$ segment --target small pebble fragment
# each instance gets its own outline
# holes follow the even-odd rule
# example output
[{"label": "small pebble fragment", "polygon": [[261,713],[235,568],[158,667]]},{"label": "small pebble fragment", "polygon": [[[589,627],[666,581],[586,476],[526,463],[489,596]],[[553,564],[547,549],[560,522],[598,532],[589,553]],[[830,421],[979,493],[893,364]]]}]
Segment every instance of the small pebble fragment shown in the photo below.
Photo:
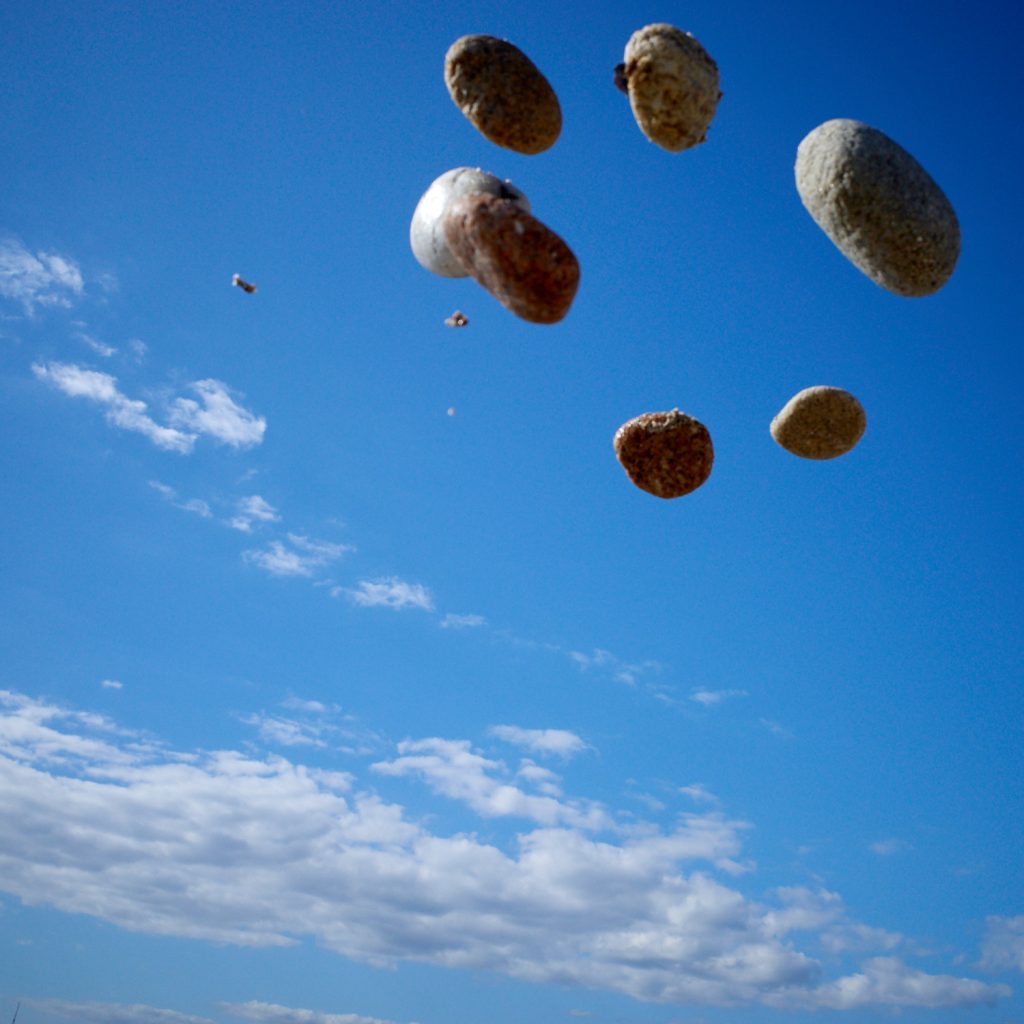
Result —
[{"label": "small pebble fragment", "polygon": [[928,295],[938,291],[951,276],[960,252],[960,232],[957,217],[947,197],[915,158],[880,131],[855,120],[836,119],[825,122],[806,136],[798,147],[795,170],[796,184],[802,202],[815,221],[849,261],[879,285],[897,295],[912,297]]},{"label": "small pebble fragment", "polygon": [[557,96],[545,77],[525,54],[510,42],[486,35],[467,35],[455,41],[446,53],[444,75],[449,94],[461,111],[484,136],[497,145],[528,155],[537,154],[552,146],[560,134],[562,115]]},{"label": "small pebble fragment", "polygon": [[444,324],[449,327],[458,328],[467,326],[469,323],[468,319],[461,311],[456,310],[451,316],[445,319]]},{"label": "small pebble fragment", "polygon": [[255,293],[258,290],[256,286],[244,280],[236,273],[232,277],[232,284],[240,288],[244,291],[249,294]]},{"label": "small pebble fragment", "polygon": [[827,386],[815,386],[804,389],[790,399],[772,421],[770,429],[773,438],[782,447],[793,454],[808,459],[825,460],[840,456],[855,448],[866,428],[865,412],[856,397],[843,389]]},{"label": "small pebble fragment", "polygon": [[459,167],[445,172],[432,183],[420,199],[414,211],[410,228],[410,244],[417,261],[429,271],[444,277],[465,277],[469,274],[450,249],[443,228],[443,221],[451,204],[461,196],[479,193],[495,195],[511,201],[521,209],[530,212],[530,205],[525,195],[508,181],[477,168]]},{"label": "small pebble fragment", "polygon": [[642,132],[651,141],[671,152],[681,151],[703,142],[721,96],[717,65],[700,43],[690,34],[664,23],[654,23],[635,31],[626,44],[623,63],[615,69],[615,84],[628,94],[635,119]]},{"label": "small pebble fragment", "polygon": [[555,323],[565,316],[577,291],[580,270],[576,257],[561,238],[514,202],[491,195],[478,194],[462,197],[453,203],[444,221],[445,236],[452,251],[473,278],[516,315],[533,323]]},{"label": "small pebble fragment", "polygon": [[674,408],[671,412],[645,413],[623,424],[615,433],[613,443],[617,458],[634,484],[657,497],[669,499],[686,495],[701,486],[711,474],[714,453],[710,435],[704,424]]}]

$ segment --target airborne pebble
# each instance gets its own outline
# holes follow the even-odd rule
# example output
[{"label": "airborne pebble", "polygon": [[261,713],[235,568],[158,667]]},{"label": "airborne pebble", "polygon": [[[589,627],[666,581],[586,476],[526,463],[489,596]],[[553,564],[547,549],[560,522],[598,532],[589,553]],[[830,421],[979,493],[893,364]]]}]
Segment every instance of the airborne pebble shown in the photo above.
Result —
[{"label": "airborne pebble", "polygon": [[866,418],[863,408],[855,396],[840,388],[827,386],[815,386],[804,389],[789,400],[771,422],[770,431],[775,441],[782,447],[793,454],[808,459],[825,460],[843,455],[856,446],[866,429]]},{"label": "airborne pebble", "polygon": [[882,132],[856,120],[832,119],[813,130],[799,143],[795,169],[796,185],[804,206],[829,238],[856,267],[882,287],[900,296],[924,296],[938,291],[952,275],[960,250],[960,232],[956,214],[944,193],[914,157]]},{"label": "airborne pebble", "polygon": [[655,496],[667,499],[683,496],[697,489],[707,480],[711,472],[714,456],[712,441],[707,428],[694,418],[674,409],[669,412],[645,413],[623,424],[614,435],[613,444],[617,458],[634,484]]},{"label": "airborne pebble", "polygon": [[429,271],[444,277],[465,277],[469,274],[450,249],[443,228],[443,220],[453,202],[462,196],[474,194],[490,194],[509,200],[520,209],[529,212],[531,207],[525,195],[508,181],[477,168],[459,167],[445,172],[433,181],[419,201],[414,211],[410,227],[410,244],[417,261]]},{"label": "airborne pebble", "polygon": [[672,152],[681,151],[703,142],[721,96],[717,65],[704,48],[692,35],[666,23],[655,23],[635,31],[626,44],[623,64],[616,68],[616,82],[621,89],[623,82],[637,123],[647,139]]},{"label": "airborne pebble", "polygon": [[443,223],[445,236],[452,252],[473,278],[516,315],[530,322],[555,323],[566,315],[576,293],[579,280],[579,264],[574,254],[560,237],[512,201],[491,195],[475,194],[462,197],[453,203]]}]

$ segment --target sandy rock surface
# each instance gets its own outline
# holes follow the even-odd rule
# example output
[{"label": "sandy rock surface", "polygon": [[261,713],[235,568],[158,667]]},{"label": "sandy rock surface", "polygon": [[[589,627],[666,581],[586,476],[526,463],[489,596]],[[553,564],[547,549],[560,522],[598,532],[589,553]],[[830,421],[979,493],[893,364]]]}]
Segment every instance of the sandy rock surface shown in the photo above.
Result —
[{"label": "sandy rock surface", "polygon": [[452,278],[468,276],[468,272],[449,248],[443,228],[443,220],[453,202],[462,196],[474,194],[490,194],[513,202],[519,209],[530,212],[530,205],[526,196],[509,182],[478,168],[458,167],[445,172],[432,183],[420,199],[414,211],[410,227],[410,244],[414,255],[420,264],[435,274]]},{"label": "sandy rock surface", "polygon": [[667,499],[683,496],[700,487],[709,478],[715,454],[710,435],[704,424],[674,408],[671,412],[645,413],[622,425],[615,434],[613,442],[616,456],[635,485],[656,496]]},{"label": "sandy rock surface", "polygon": [[476,194],[460,198],[452,206],[443,224],[449,247],[471,276],[517,316],[534,323],[555,323],[566,315],[578,288],[580,266],[575,256],[563,240],[538,220],[511,201],[488,195]]},{"label": "sandy rock surface", "polygon": [[827,386],[815,386],[804,389],[790,399],[772,421],[770,431],[775,441],[782,447],[793,454],[804,458],[820,460],[831,459],[849,452],[860,440],[866,428],[866,415],[859,401],[851,394],[843,389]]},{"label": "sandy rock surface", "polygon": [[943,286],[953,272],[960,250],[960,230],[955,212],[943,192],[914,157],[883,133],[860,122],[845,118],[827,121],[807,135],[799,145],[795,169],[796,184],[802,202],[824,232],[856,267],[882,287],[901,296],[931,295]]},{"label": "sandy rock surface", "polygon": [[456,40],[446,53],[444,76],[450,95],[461,111],[484,136],[497,145],[525,154],[537,154],[552,146],[560,134],[562,122],[561,110],[556,94],[545,77],[525,54],[510,42],[485,35],[469,35]]},{"label": "sandy rock surface", "polygon": [[678,152],[703,142],[721,96],[717,65],[699,42],[690,34],[663,22],[644,26],[633,34],[626,44],[623,64],[616,71],[616,80],[624,83],[637,124],[648,139],[669,151]]}]

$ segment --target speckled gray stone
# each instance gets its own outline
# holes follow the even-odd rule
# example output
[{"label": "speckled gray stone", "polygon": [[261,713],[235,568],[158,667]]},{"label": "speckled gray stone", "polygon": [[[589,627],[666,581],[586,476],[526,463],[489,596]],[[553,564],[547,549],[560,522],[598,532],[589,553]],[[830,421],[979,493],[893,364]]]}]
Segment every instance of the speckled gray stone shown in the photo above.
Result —
[{"label": "speckled gray stone", "polygon": [[613,444],[617,458],[629,477],[636,486],[660,498],[669,499],[686,495],[701,486],[709,478],[714,458],[713,444],[707,428],[694,418],[674,409],[668,412],[646,413],[623,424],[614,435]]},{"label": "speckled gray stone", "polygon": [[449,94],[461,111],[484,136],[497,145],[528,155],[540,153],[553,145],[561,132],[562,116],[557,97],[549,82],[526,55],[510,42],[487,35],[469,35],[456,40],[446,53],[444,75]]},{"label": "speckled gray stone", "polygon": [[459,167],[450,170],[439,176],[424,193],[415,208],[410,227],[410,244],[414,255],[420,264],[435,274],[446,277],[465,277],[469,274],[449,248],[443,228],[443,220],[451,205],[462,196],[474,194],[488,194],[509,200],[521,210],[530,213],[530,204],[525,195],[508,181],[477,168]]},{"label": "speckled gray stone", "polygon": [[775,441],[782,447],[793,454],[808,459],[823,460],[835,458],[849,452],[860,440],[866,428],[866,417],[860,402],[850,393],[842,389],[829,386],[815,386],[804,389],[789,400],[771,422],[770,431]]},{"label": "speckled gray stone", "polygon": [[578,261],[566,243],[550,229],[512,202],[492,195],[475,194],[462,197],[453,203],[444,220],[444,230],[451,250],[474,279],[517,316],[534,323],[552,324],[559,321],[567,314],[578,287],[580,273]]},{"label": "speckled gray stone", "polygon": [[694,37],[669,24],[655,23],[636,30],[625,46],[624,63],[616,69],[616,81],[624,82],[636,122],[649,140],[669,151],[678,152],[703,142],[722,94],[719,87],[719,75],[716,63]]},{"label": "speckled gray stone", "polygon": [[943,286],[954,270],[960,250],[960,232],[956,214],[944,193],[914,157],[880,131],[855,120],[836,119],[825,122],[806,136],[799,145],[795,169],[796,184],[802,202],[824,232],[856,267],[882,287],[898,295],[912,297],[932,294]]}]

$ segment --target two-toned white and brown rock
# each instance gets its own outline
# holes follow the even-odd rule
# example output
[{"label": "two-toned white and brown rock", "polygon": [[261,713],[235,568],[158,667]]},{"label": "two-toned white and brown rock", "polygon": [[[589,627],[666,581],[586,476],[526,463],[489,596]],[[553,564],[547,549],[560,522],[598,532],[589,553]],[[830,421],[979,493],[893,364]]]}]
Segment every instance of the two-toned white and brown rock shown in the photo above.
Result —
[{"label": "two-toned white and brown rock", "polygon": [[446,52],[444,72],[445,81],[452,99],[466,117],[484,136],[497,145],[528,155],[540,153],[553,145],[559,136],[562,124],[561,108],[556,94],[548,81],[526,54],[510,42],[487,35],[468,35],[456,40]]},{"label": "two-toned white and brown rock", "polygon": [[853,119],[832,119],[813,130],[799,144],[795,168],[796,187],[804,206],[829,238],[856,267],[882,287],[898,295],[912,297],[929,295],[939,290],[951,276],[960,252],[960,232],[957,217],[947,197],[915,158],[881,131]]},{"label": "two-toned white and brown rock", "polygon": [[568,311],[578,288],[580,271],[576,257],[560,237],[513,201],[488,194],[475,194],[462,197],[453,202],[443,224],[445,236],[450,249],[472,277],[514,314],[530,322],[548,324],[560,321]]},{"label": "two-toned white and brown rock", "polygon": [[683,496],[697,489],[707,480],[711,472],[714,456],[712,441],[707,428],[695,418],[674,409],[668,412],[646,413],[626,422],[615,433],[613,443],[617,458],[634,484],[657,497],[669,499]]},{"label": "two-toned white and brown rock", "polygon": [[669,24],[655,23],[635,31],[626,44],[623,63],[616,71],[616,81],[624,83],[637,124],[647,138],[668,151],[679,152],[703,142],[721,96],[717,64],[694,36]]},{"label": "two-toned white and brown rock", "polygon": [[773,438],[780,446],[795,455],[809,459],[823,460],[835,458],[852,450],[860,440],[866,428],[866,416],[862,406],[855,396],[840,388],[820,385],[804,389],[791,398],[770,423],[770,431]]}]

